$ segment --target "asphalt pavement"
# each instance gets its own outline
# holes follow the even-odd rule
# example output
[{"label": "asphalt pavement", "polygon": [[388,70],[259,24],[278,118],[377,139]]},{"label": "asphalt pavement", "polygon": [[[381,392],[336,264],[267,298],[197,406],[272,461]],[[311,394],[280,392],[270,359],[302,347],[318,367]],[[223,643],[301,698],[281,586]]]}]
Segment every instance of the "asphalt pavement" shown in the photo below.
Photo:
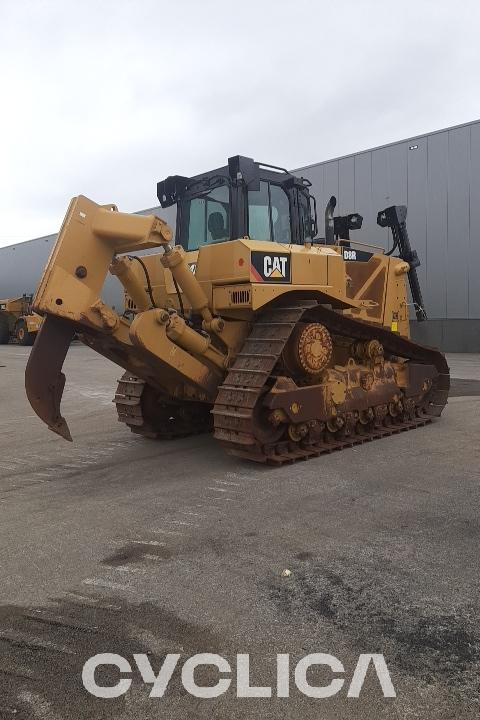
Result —
[{"label": "asphalt pavement", "polygon": [[[62,408],[75,440],[71,444],[54,435],[36,418],[24,395],[23,374],[29,349],[16,346],[0,347],[0,718],[51,720],[187,718],[410,719],[478,718],[480,714],[480,608],[479,604],[480,356],[450,356],[454,393],[441,419],[425,427],[291,466],[268,468],[231,458],[206,434],[171,442],[154,442],[135,436],[117,421],[112,398],[121,370],[82,345],[73,344],[66,361],[67,384]],[[207,652],[225,657],[233,669],[230,689],[215,699],[200,699],[186,693],[179,670],[188,657]],[[118,699],[98,699],[84,689],[81,674],[84,663],[97,653],[117,653],[132,665],[132,687]],[[345,667],[343,688],[331,698],[308,698],[296,688],[292,673],[296,663],[311,652],[334,655]],[[360,653],[383,653],[397,697],[384,699],[376,674],[370,671],[358,698],[346,696]],[[146,653],[156,674],[166,654],[181,655],[164,698],[152,698],[134,663],[133,654]],[[237,698],[235,688],[236,654],[250,653],[251,684],[272,687],[272,698]],[[276,697],[276,654],[290,654],[290,697]],[[333,672],[317,669],[307,675],[312,686],[330,683]],[[199,669],[199,683],[216,684],[218,669]],[[103,669],[97,678],[115,684],[119,671]]]}]

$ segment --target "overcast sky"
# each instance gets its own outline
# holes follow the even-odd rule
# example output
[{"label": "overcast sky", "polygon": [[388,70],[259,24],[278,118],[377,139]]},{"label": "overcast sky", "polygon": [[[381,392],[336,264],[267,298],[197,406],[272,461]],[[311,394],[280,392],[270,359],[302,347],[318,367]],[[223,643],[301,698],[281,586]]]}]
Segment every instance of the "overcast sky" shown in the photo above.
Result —
[{"label": "overcast sky", "polygon": [[114,202],[123,210],[131,211],[156,205],[156,181],[170,174],[192,174],[224,164],[229,155],[244,154],[262,161],[293,168],[474,119],[480,118],[480,2],[476,0],[334,0],[240,0],[131,1],[0,0],[0,246],[57,231],[71,196],[82,193],[101,203]]}]

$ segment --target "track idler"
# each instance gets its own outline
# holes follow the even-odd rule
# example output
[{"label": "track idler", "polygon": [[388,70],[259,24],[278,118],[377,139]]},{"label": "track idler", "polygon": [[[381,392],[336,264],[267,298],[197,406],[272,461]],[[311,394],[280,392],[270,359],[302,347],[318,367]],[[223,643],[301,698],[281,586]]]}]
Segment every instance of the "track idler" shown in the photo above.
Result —
[{"label": "track idler", "polygon": [[309,377],[316,377],[327,367],[332,357],[333,349],[333,342],[329,331],[322,323],[299,323],[294,329],[282,354],[283,363],[294,376],[299,374]]},{"label": "track idler", "polygon": [[74,336],[74,331],[72,324],[62,319],[51,315],[47,315],[38,334],[27,363],[25,375],[25,382],[26,394],[33,409],[40,419],[47,424],[50,429],[68,441],[73,441],[67,424],[61,413],[60,408],[65,382],[65,376],[62,371],[62,367],[71,342]]}]

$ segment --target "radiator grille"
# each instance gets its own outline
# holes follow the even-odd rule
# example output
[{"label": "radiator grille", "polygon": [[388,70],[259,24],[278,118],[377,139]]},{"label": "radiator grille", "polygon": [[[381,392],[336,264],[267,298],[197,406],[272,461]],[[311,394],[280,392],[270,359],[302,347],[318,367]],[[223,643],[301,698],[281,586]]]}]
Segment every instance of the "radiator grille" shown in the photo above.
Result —
[{"label": "radiator grille", "polygon": [[243,289],[241,290],[232,290],[230,293],[230,300],[231,304],[240,304],[244,305],[246,304],[250,304],[251,293],[249,289]]}]

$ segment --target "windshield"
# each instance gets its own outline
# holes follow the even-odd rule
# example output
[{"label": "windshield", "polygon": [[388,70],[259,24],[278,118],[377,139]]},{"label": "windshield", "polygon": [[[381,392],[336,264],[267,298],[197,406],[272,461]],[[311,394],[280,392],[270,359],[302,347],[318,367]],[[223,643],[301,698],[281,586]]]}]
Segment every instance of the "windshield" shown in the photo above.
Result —
[{"label": "windshield", "polygon": [[181,238],[184,249],[195,250],[206,244],[220,242],[230,239],[230,204],[229,189],[227,185],[221,185],[197,197],[184,200],[182,204],[182,215],[184,219],[185,235]]},{"label": "windshield", "polygon": [[279,243],[290,243],[290,212],[288,196],[281,187],[261,180],[259,191],[248,191],[248,233],[250,238],[260,240],[273,240]]}]

